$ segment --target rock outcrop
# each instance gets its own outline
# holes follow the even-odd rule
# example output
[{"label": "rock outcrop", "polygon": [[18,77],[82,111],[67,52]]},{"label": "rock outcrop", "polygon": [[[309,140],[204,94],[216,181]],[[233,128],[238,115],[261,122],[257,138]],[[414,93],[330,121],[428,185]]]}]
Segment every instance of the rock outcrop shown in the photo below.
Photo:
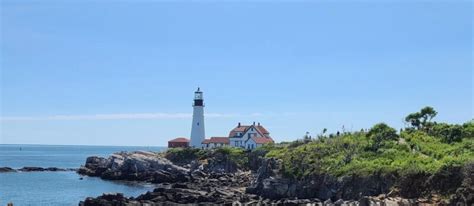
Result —
[{"label": "rock outcrop", "polygon": [[[417,203],[443,202],[436,196],[449,194],[456,190],[456,194],[451,199],[451,203],[460,203],[460,205],[469,205],[474,204],[474,177],[473,173],[474,169],[474,164],[466,165],[462,173],[460,168],[452,167],[449,171],[443,169],[438,173],[431,175],[422,174],[401,176],[386,174],[373,174],[365,177],[357,176],[346,176],[338,178],[328,175],[315,175],[300,179],[287,178],[281,174],[282,168],[281,163],[275,159],[265,159],[259,169],[255,174],[255,178],[246,189],[247,193],[258,195],[269,199],[276,200],[286,198],[311,199],[314,198],[325,200],[329,199],[334,200],[344,199],[345,200],[360,200],[362,204],[368,201],[367,205],[372,205],[378,203],[394,202],[394,205],[410,205],[406,202]],[[431,197],[427,199],[417,199],[422,197]],[[387,198],[381,198],[377,199],[380,195]]]},{"label": "rock outcrop", "polygon": [[114,180],[144,181],[153,183],[174,182],[184,182],[188,180],[189,169],[178,166],[175,165],[165,158],[161,157],[156,153],[150,152],[139,151],[130,153],[124,152],[116,153],[108,158],[98,157],[95,156],[86,158],[86,164],[79,169],[77,173],[84,175],[101,177],[102,179]]},{"label": "rock outcrop", "polygon": [[[257,171],[251,170],[253,164],[249,164],[249,170],[244,171],[226,155],[217,154],[206,159],[194,159],[186,162],[179,167],[160,155],[150,152],[136,152],[128,153],[122,152],[115,154],[108,158],[90,157],[86,160],[86,165],[80,168],[78,172],[85,175],[98,176],[105,179],[143,181],[159,183],[156,189],[136,197],[127,198],[120,194],[107,194],[94,198],[88,198],[79,204],[84,206],[97,205],[135,205],[212,204],[227,205],[239,203],[251,204],[296,205],[308,204],[317,205],[355,205],[366,206],[391,205],[395,206],[436,205],[451,205],[462,206],[473,205],[473,173],[474,165],[467,166],[462,171],[455,168],[448,171],[443,171],[434,175],[408,176],[373,174],[367,177],[353,176],[336,177],[328,175],[315,175],[300,179],[292,179],[282,174],[283,168],[280,160],[263,158],[259,155],[248,159],[255,164],[261,164]],[[430,194],[429,199],[424,199],[419,196],[412,196],[408,197],[403,195],[412,191],[418,195],[426,193],[428,187],[436,193]],[[435,194],[449,194],[442,191],[452,192],[452,188],[458,188],[448,203]],[[413,183],[410,188],[409,181]]]},{"label": "rock outcrop", "polygon": [[240,171],[240,169],[236,162],[230,159],[228,155],[221,153],[214,153],[211,157],[205,160],[202,168],[204,172],[213,173],[235,173],[239,171]]},{"label": "rock outcrop", "polygon": [[89,198],[79,204],[84,206],[95,205],[123,205],[158,204],[168,205],[173,204],[231,204],[234,202],[247,202],[260,200],[260,196],[249,194],[245,194],[245,187],[249,185],[251,177],[250,173],[239,173],[235,174],[225,173],[204,173],[196,169],[193,174],[193,178],[186,182],[164,183],[158,184],[155,190],[141,195],[135,198],[126,198],[119,194],[108,194],[95,198]]},{"label": "rock outcrop", "polygon": [[463,173],[463,178],[461,186],[456,190],[455,194],[451,196],[451,202],[455,203],[459,203],[455,206],[474,205],[474,162],[471,162],[464,167],[462,171]]},{"label": "rock outcrop", "polygon": [[0,167],[0,173],[9,172],[16,172],[16,170],[12,168],[8,167]]}]

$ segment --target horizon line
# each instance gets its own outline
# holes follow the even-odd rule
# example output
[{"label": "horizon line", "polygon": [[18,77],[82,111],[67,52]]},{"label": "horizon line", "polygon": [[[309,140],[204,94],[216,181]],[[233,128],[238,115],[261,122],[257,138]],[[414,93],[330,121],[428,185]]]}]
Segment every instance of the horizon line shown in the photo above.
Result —
[{"label": "horizon line", "polygon": [[[183,113],[179,112],[175,113],[162,113],[158,112],[156,113],[122,113],[100,114],[78,115],[60,115],[38,116],[4,116],[0,117],[0,121],[37,121],[60,120],[111,120],[134,119],[192,119],[192,113]],[[238,114],[240,113],[207,113],[204,117],[213,118],[221,118],[244,117],[254,117],[263,116],[263,113]]]}]

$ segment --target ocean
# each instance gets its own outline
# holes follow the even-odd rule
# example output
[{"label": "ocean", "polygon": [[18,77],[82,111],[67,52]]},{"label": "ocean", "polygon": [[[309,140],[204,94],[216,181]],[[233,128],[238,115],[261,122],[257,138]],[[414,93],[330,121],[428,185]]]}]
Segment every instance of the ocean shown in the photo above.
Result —
[{"label": "ocean", "polygon": [[[79,201],[83,200],[87,197],[93,197],[101,195],[103,193],[118,192],[122,193],[126,196],[136,196],[154,189],[153,184],[135,183],[103,180],[99,178],[84,176],[81,181],[81,176],[74,172],[69,171],[67,172],[28,172],[0,173],[0,206],[5,205],[11,201],[15,206],[30,205],[78,205]],[[86,158],[93,155],[106,157],[115,152],[124,151],[135,151],[139,150],[152,151],[162,151],[166,149],[165,147],[136,147],[114,146],[69,146],[47,145],[10,145],[0,144],[0,167],[11,167],[17,169],[26,166],[69,168],[78,168],[85,163]]]}]

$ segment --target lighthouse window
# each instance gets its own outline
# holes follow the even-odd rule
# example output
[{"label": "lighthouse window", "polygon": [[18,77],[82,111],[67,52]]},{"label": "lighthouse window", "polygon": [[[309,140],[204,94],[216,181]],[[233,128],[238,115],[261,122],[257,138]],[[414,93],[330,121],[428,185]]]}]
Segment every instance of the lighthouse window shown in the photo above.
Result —
[{"label": "lighthouse window", "polygon": [[199,122],[197,124],[199,127]]}]

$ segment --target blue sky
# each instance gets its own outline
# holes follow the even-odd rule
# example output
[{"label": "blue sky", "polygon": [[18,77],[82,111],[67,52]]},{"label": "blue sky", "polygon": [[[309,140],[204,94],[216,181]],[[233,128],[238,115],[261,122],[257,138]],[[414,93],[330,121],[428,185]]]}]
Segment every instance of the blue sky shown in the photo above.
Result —
[{"label": "blue sky", "polygon": [[473,118],[472,57],[472,3],[468,1],[413,2],[391,1],[283,2],[274,3],[266,2],[180,2],[140,1],[135,3],[124,1],[22,1],[2,0],[1,5],[1,143],[113,145],[166,145],[166,140],[179,136],[189,136],[190,131],[193,93],[199,85],[205,93],[206,131],[208,136],[224,136],[239,122],[249,124],[255,121],[263,123],[277,141],[290,140],[301,137],[308,131],[315,135],[325,128],[334,133],[343,126],[348,130],[359,130],[380,122],[385,122],[396,128],[404,127],[403,117],[428,104],[440,112],[436,120],[460,124]]}]

